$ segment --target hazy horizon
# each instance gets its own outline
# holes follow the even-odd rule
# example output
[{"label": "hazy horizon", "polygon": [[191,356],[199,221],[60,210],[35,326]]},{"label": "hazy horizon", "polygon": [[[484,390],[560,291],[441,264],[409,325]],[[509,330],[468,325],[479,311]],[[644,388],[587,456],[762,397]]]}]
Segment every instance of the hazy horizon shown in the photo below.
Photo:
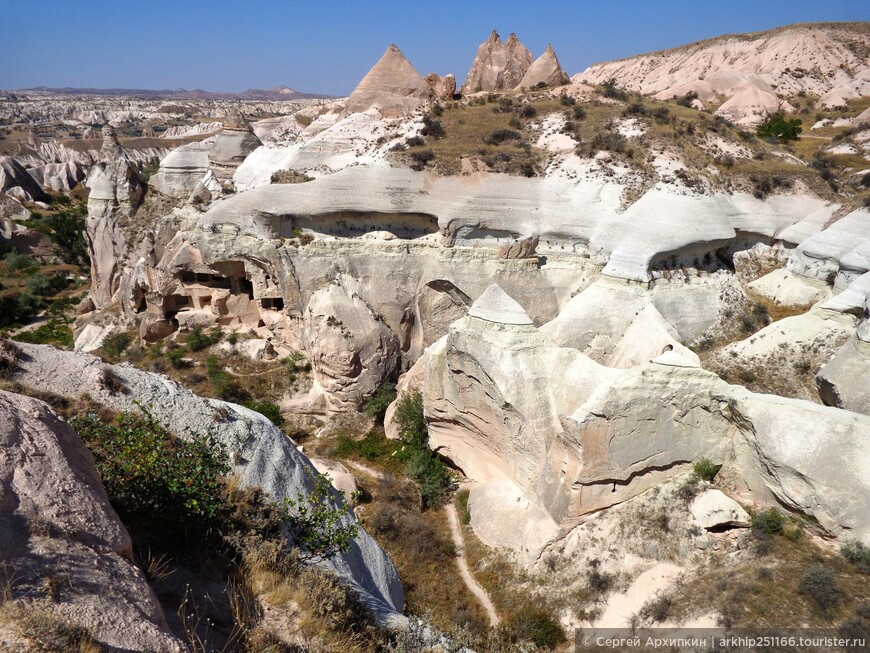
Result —
[{"label": "hazy horizon", "polygon": [[396,44],[422,75],[454,73],[461,84],[481,43],[494,27],[505,38],[514,31],[536,57],[551,42],[568,74],[577,74],[593,63],[682,45],[728,33],[754,32],[794,23],[870,20],[870,13],[864,0],[770,2],[759,12],[757,2],[703,3],[687,6],[677,1],[609,3],[555,2],[544,5],[518,1],[464,3],[450,0],[434,6],[394,0],[370,2],[273,3],[255,0],[242,7],[225,1],[173,3],[156,1],[138,6],[100,0],[77,5],[50,0],[27,5],[11,0],[0,0],[0,55],[6,64],[0,71],[0,89],[16,89],[38,87],[119,88],[151,90],[198,89],[225,94],[286,85],[298,91],[346,96],[392,42]]}]

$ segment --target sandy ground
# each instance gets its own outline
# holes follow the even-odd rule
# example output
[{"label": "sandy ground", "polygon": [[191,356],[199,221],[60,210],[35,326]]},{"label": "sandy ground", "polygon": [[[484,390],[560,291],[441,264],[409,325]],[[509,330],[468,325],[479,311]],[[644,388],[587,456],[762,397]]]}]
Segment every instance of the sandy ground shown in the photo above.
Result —
[{"label": "sandy ground", "polygon": [[496,626],[501,622],[488,593],[479,585],[470,572],[465,555],[465,549],[455,505],[450,502],[446,507],[447,514],[453,541],[456,547],[457,557],[457,563],[462,578],[468,588],[478,599],[487,613],[491,626]]}]

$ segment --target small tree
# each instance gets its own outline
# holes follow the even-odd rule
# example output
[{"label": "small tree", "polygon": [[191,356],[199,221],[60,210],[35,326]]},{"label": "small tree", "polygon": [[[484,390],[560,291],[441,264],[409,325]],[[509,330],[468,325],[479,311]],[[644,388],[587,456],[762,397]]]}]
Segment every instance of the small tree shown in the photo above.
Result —
[{"label": "small tree", "polygon": [[292,539],[299,552],[300,559],[304,561],[316,561],[329,559],[349,549],[351,541],[358,535],[358,526],[353,523],[341,525],[342,518],[346,516],[347,510],[342,493],[335,490],[326,476],[321,474],[313,474],[315,488],[309,493],[299,493],[295,499],[284,498],[284,519]]},{"label": "small tree", "polygon": [[756,132],[759,137],[779,141],[788,141],[797,139],[802,130],[800,119],[786,119],[783,113],[779,112],[772,115],[764,122],[756,128]]},{"label": "small tree", "polygon": [[385,414],[388,407],[396,398],[396,384],[387,382],[382,384],[372,396],[368,399],[364,408],[364,412],[369,416],[375,419],[377,423],[383,423],[385,418]]}]

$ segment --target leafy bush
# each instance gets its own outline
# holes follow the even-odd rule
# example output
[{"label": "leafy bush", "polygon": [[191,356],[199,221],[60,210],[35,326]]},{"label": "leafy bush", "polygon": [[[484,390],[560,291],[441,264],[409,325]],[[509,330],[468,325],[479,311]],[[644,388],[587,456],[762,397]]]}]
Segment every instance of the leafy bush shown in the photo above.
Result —
[{"label": "leafy bush", "polygon": [[279,407],[275,404],[265,400],[262,401],[250,400],[243,403],[244,406],[267,417],[276,427],[280,428],[284,425],[285,420],[281,414]]},{"label": "leafy bush", "polygon": [[55,318],[54,318],[34,329],[21,332],[12,337],[14,340],[31,344],[48,344],[65,349],[72,349],[74,342],[73,333],[67,324]]},{"label": "leafy bush", "polygon": [[300,560],[327,560],[348,549],[352,540],[357,536],[358,528],[355,523],[341,524],[341,520],[348,514],[344,501],[336,501],[344,496],[334,489],[327,477],[321,474],[314,474],[314,487],[309,494],[301,493],[294,499],[286,498],[284,504],[285,518],[291,538],[298,549]]},{"label": "leafy bush", "polygon": [[768,510],[752,515],[751,522],[751,526],[754,533],[765,535],[774,535],[783,533],[785,525],[785,516],[775,508],[769,508]]},{"label": "leafy bush", "polygon": [[627,116],[630,115],[647,115],[649,112],[648,108],[641,102],[636,102],[631,104],[624,110],[623,115]]},{"label": "leafy bush", "polygon": [[407,138],[405,144],[409,147],[421,146],[425,144],[424,139],[420,136],[415,135]]},{"label": "leafy bush", "polygon": [[778,112],[772,115],[765,121],[756,128],[756,133],[760,138],[771,139],[777,141],[784,141],[797,140],[802,130],[800,119],[786,119],[784,115]]},{"label": "leafy bush", "polygon": [[430,150],[424,150],[420,151],[416,151],[408,154],[412,161],[411,168],[414,170],[419,171],[423,170],[428,163],[435,159],[435,154]]},{"label": "leafy bush", "polygon": [[693,91],[690,91],[684,95],[677,100],[677,104],[687,108],[691,108],[694,101],[699,97],[697,92]]},{"label": "leafy bush", "polygon": [[712,463],[709,459],[705,457],[696,462],[693,467],[693,471],[698,478],[705,481],[712,482],[722,466]]},{"label": "leafy bush", "polygon": [[574,106],[572,110],[572,117],[576,120],[584,120],[586,117],[586,112],[584,108],[580,106]]},{"label": "leafy bush", "polygon": [[469,489],[463,489],[456,493],[456,498],[459,509],[459,517],[462,524],[466,525],[470,524],[471,516],[470,509],[468,504],[470,493]]},{"label": "leafy bush", "polygon": [[159,424],[146,410],[142,414],[122,413],[111,423],[91,412],[74,418],[71,423],[93,453],[102,480],[113,506],[123,518],[135,518],[139,523],[154,524],[173,532],[194,531],[220,516],[222,509],[222,477],[230,471],[223,445],[211,434],[194,434],[185,439],[175,437]]},{"label": "leafy bush", "polygon": [[16,252],[9,252],[4,258],[7,268],[11,274],[30,274],[36,271],[39,267],[37,262],[31,257],[25,254],[20,254]]},{"label": "leafy bush", "polygon": [[841,549],[841,553],[849,562],[853,564],[860,573],[865,574],[870,574],[870,547],[865,546],[861,541],[849,541]]},{"label": "leafy bush", "polygon": [[217,343],[222,338],[222,333],[219,328],[215,328],[209,333],[205,334],[200,326],[194,326],[186,337],[185,342],[191,351],[200,351]]},{"label": "leafy bush", "polygon": [[559,645],[566,641],[566,636],[558,621],[547,608],[532,601],[528,601],[510,614],[506,622],[507,627],[516,641],[529,641],[540,647],[554,649]]},{"label": "leafy bush", "polygon": [[665,594],[651,599],[644,603],[639,612],[639,616],[643,619],[650,622],[657,623],[666,621],[670,615],[671,610],[673,606],[673,599]]},{"label": "leafy bush", "polygon": [[361,439],[355,440],[344,434],[338,435],[334,455],[345,458],[356,458],[370,462],[376,462],[389,468],[395,460],[401,445],[398,441],[387,438],[381,430],[371,430]]},{"label": "leafy bush", "polygon": [[394,383],[387,382],[382,384],[372,396],[367,401],[364,408],[365,414],[375,419],[377,423],[383,424],[387,408],[396,399],[396,387]]},{"label": "leafy bush", "polygon": [[617,86],[616,78],[611,78],[603,83],[600,88],[600,91],[604,97],[617,100],[624,101],[628,100],[628,93]]},{"label": "leafy bush", "polygon": [[240,388],[236,380],[230,373],[223,369],[216,356],[210,355],[205,361],[208,378],[216,395],[223,400],[230,401],[245,402],[248,398],[247,393]]},{"label": "leafy bush", "polygon": [[29,279],[27,286],[27,290],[30,294],[44,297],[48,297],[56,294],[67,287],[67,280],[63,275],[55,274],[48,276],[41,274],[36,274]]},{"label": "leafy bush", "polygon": [[521,134],[516,131],[505,129],[500,129],[493,132],[484,138],[484,142],[489,145],[500,145],[509,141],[517,141],[521,139]]},{"label": "leafy bush", "polygon": [[403,394],[397,402],[393,420],[397,427],[399,436],[404,446],[401,452],[401,457],[406,463],[407,473],[419,486],[424,507],[429,508],[440,504],[444,499],[452,481],[450,474],[442,461],[428,446],[428,430],[423,408],[422,396],[419,391]]},{"label": "leafy bush", "polygon": [[530,104],[525,104],[520,111],[520,115],[522,118],[529,119],[533,118],[537,115],[537,111],[535,107]]},{"label": "leafy bush", "polygon": [[439,139],[445,137],[445,131],[441,122],[427,115],[423,117],[423,127],[420,132],[422,136],[430,137],[435,139]]},{"label": "leafy bush", "polygon": [[567,94],[568,93],[562,93],[559,97],[559,101],[562,106],[571,106],[576,104],[576,98]]},{"label": "leafy bush", "polygon": [[104,354],[110,359],[115,360],[119,358],[129,347],[132,341],[130,334],[123,332],[116,332],[107,336],[103,341],[101,347]]},{"label": "leafy bush", "polygon": [[826,613],[840,602],[842,597],[832,570],[815,563],[806,572],[801,579],[798,588],[798,592],[812,600],[818,610],[822,613]]},{"label": "leafy bush", "polygon": [[50,228],[49,237],[53,241],[55,254],[67,264],[76,265],[83,269],[89,265],[89,258],[87,246],[84,236],[86,227],[84,219],[72,211],[63,211],[55,215],[45,218],[44,223]]}]

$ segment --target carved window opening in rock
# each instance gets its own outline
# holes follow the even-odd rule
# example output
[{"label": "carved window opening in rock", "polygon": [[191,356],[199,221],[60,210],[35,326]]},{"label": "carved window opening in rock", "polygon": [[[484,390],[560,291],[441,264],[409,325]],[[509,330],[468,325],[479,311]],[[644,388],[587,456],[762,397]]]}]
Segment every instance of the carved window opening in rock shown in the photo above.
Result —
[{"label": "carved window opening in rock", "polygon": [[313,215],[290,215],[280,216],[281,222],[275,229],[285,238],[291,238],[304,230],[341,238],[354,238],[371,232],[388,232],[400,239],[414,239],[439,232],[437,216],[423,213],[396,213],[369,211],[342,211]]},{"label": "carved window opening in rock", "polygon": [[169,320],[173,320],[179,311],[191,308],[192,306],[191,298],[188,296],[175,294],[166,297],[164,301],[163,307],[165,318]]},{"label": "carved window opening in rock", "polygon": [[200,308],[207,308],[211,306],[212,302],[212,296],[201,296],[199,299],[199,304]]},{"label": "carved window opening in rock", "polygon": [[233,294],[247,294],[250,299],[254,299],[254,292],[253,283],[249,280],[245,278],[239,278],[232,281],[234,281],[232,290]]},{"label": "carved window opening in rock", "polygon": [[261,298],[261,305],[264,310],[282,311],[284,307],[284,302],[282,298]]}]

